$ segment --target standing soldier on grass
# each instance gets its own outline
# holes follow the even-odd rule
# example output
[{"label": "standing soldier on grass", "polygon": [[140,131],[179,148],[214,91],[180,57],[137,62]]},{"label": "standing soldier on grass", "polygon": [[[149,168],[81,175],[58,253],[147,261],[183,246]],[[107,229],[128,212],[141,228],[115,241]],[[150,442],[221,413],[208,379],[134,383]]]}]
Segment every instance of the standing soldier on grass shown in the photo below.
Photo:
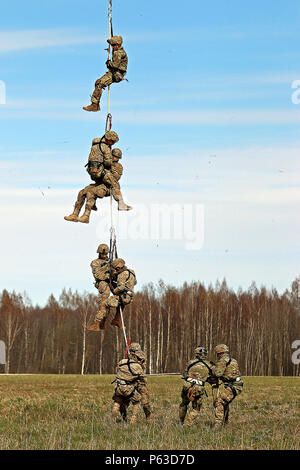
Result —
[{"label": "standing soldier on grass", "polygon": [[[207,349],[199,346],[194,351],[196,357],[189,361],[183,374],[184,383],[181,394],[182,401],[179,407],[179,415],[181,423],[185,426],[191,426],[196,419],[200,416],[200,412],[204,395],[208,396],[205,389],[205,383],[209,380],[213,363],[207,360]],[[192,404],[192,409],[187,416],[188,407],[191,402]],[[215,382],[216,378],[212,381]]]},{"label": "standing soldier on grass", "polygon": [[219,379],[221,383],[218,388],[217,396],[214,404],[215,410],[215,427],[217,427],[228,424],[229,420],[229,406],[236,396],[242,392],[243,388],[243,383],[238,364],[236,360],[230,357],[229,352],[229,348],[224,343],[216,346],[215,350],[217,357],[216,363],[212,368],[212,373],[214,377]]},{"label": "standing soldier on grass", "polygon": [[112,420],[117,421],[120,414],[124,422],[127,422],[127,410],[130,404],[132,404],[132,414],[130,420],[130,424],[135,424],[137,420],[137,416],[140,409],[141,395],[138,390],[139,384],[145,381],[144,369],[143,364],[145,361],[145,354],[141,351],[136,351],[131,353],[130,358],[122,359],[119,363],[117,369],[117,373],[115,381],[115,388],[113,398],[114,404],[112,412]]},{"label": "standing soldier on grass", "polygon": [[[140,393],[141,397],[141,403],[146,419],[147,423],[150,424],[151,422],[151,407],[149,399],[149,392],[147,386],[147,378],[145,377],[139,381],[137,385],[137,391]],[[145,372],[146,368],[146,354],[143,352],[139,343],[134,343],[134,342],[130,344],[128,357],[131,358],[138,352],[142,352],[144,355],[145,359],[141,364]]]}]

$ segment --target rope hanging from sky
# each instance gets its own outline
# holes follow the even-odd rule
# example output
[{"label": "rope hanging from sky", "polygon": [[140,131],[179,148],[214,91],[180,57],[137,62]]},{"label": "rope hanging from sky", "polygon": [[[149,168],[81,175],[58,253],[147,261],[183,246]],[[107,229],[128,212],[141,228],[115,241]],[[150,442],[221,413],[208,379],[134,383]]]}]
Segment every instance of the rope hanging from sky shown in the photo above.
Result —
[{"label": "rope hanging from sky", "polygon": [[[110,239],[110,257],[112,262],[114,257],[117,258],[116,234],[114,224],[113,213],[112,193],[110,189],[110,214],[111,218]],[[108,92],[107,115],[105,128],[105,132],[111,130],[112,124],[112,116],[110,112],[110,86],[108,86]],[[109,2],[108,12],[109,28],[109,40],[113,36],[112,15],[112,0],[108,0]],[[124,337],[126,352],[128,349],[128,339],[126,333],[124,321],[123,316],[122,306],[120,304],[119,310],[120,308],[120,316],[122,324],[122,329]],[[111,46],[109,42],[108,53],[108,60],[112,59],[111,58]]]}]

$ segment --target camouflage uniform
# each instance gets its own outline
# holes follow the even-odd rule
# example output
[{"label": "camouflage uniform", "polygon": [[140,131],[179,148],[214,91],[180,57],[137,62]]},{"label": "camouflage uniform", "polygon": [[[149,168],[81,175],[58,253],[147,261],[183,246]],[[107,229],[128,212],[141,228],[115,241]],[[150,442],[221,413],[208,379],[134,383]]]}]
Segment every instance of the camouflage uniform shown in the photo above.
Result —
[{"label": "camouflage uniform", "polygon": [[[96,252],[99,253],[99,257],[91,262],[91,266],[93,275],[95,279],[95,286],[98,290],[99,294],[98,299],[98,307],[100,312],[110,295],[110,287],[109,283],[110,279],[110,262],[108,256],[109,251],[109,247],[105,244],[100,244]],[[100,325],[101,315],[99,318],[99,311],[95,315],[94,323],[88,327],[88,330],[93,331],[100,331]]]},{"label": "camouflage uniform", "polygon": [[[195,350],[195,357],[189,361],[183,374],[184,382],[181,394],[182,401],[179,407],[179,416],[181,423],[185,426],[191,426],[196,419],[196,418],[200,416],[200,412],[204,395],[207,394],[205,390],[205,383],[208,379],[210,375],[210,370],[212,366],[212,363],[206,359],[207,355],[207,350],[202,347],[197,347]],[[186,417],[190,401],[192,404],[192,409]]]},{"label": "camouflage uniform", "polygon": [[120,164],[118,160],[122,158],[122,151],[116,147],[112,152],[113,161],[111,167],[109,171],[105,170],[103,178],[103,182],[106,186],[110,188],[111,193],[114,198],[118,203],[118,210],[130,210],[133,208],[125,204],[123,198],[120,187],[119,181],[123,173],[123,168],[122,164]]},{"label": "camouflage uniform", "polygon": [[[106,197],[110,195],[110,190],[103,182],[103,175],[107,169],[110,169],[113,161],[111,146],[119,140],[118,134],[113,131],[107,131],[103,137],[93,139],[92,146],[89,156],[87,165],[87,170],[92,180],[96,182],[87,186],[78,193],[77,200],[75,204],[73,213],[64,217],[66,221],[89,223],[89,219],[91,210],[97,210],[96,205],[96,199]],[[86,199],[85,213],[79,218],[79,214]]]},{"label": "camouflage uniform", "polygon": [[106,41],[113,47],[112,60],[107,59],[106,64],[108,71],[102,77],[95,82],[95,88],[93,93],[91,97],[91,102],[92,104],[86,107],[83,107],[84,110],[89,111],[100,111],[100,100],[102,95],[103,89],[112,84],[112,83],[116,83],[121,82],[124,78],[127,72],[128,58],[126,53],[122,46],[123,40],[121,36],[112,36],[112,38]]},{"label": "camouflage uniform", "polygon": [[[141,397],[141,403],[146,419],[147,423],[151,423],[151,407],[150,403],[149,396],[150,395],[147,387],[147,379],[148,378],[144,377],[138,381],[137,386],[137,391],[140,393]],[[141,364],[145,372],[146,368],[146,356],[144,352],[143,352],[139,343],[131,343],[129,347],[129,353],[128,357],[131,359],[136,352],[141,352],[144,354],[145,360]]]},{"label": "camouflage uniform", "polygon": [[215,347],[218,359],[212,369],[213,375],[218,378],[222,382],[219,386],[216,400],[214,404],[215,408],[215,426],[219,426],[224,424],[228,424],[229,418],[229,406],[236,396],[242,392],[243,388],[243,383],[237,361],[230,357],[228,347],[222,344]]},{"label": "camouflage uniform", "polygon": [[127,268],[123,259],[118,258],[112,262],[112,269],[115,270],[116,268],[121,270],[112,273],[116,287],[112,289],[113,297],[109,297],[105,303],[104,302],[99,305],[99,310],[97,314],[97,319],[100,323],[100,329],[104,329],[105,327],[106,320],[110,312],[110,308],[117,308],[116,313],[114,318],[111,323],[113,325],[122,329],[122,324],[120,314],[120,307],[125,308],[123,307],[131,302],[133,297],[133,289],[136,282],[134,271]]},{"label": "camouflage uniform", "polygon": [[[118,258],[112,262],[112,267],[115,271],[113,277],[116,287],[112,290],[113,296],[109,298],[106,304],[108,308],[117,308],[117,314],[116,312],[115,323],[119,317],[119,307],[122,307],[123,310],[126,305],[131,304],[134,294],[134,287],[137,283],[135,273],[132,269],[127,268],[125,265],[125,261],[120,258]],[[123,327],[120,323],[115,326]]]},{"label": "camouflage uniform", "polygon": [[134,424],[136,422],[138,413],[140,408],[141,396],[137,388],[140,381],[145,381],[144,370],[141,363],[144,359],[144,354],[141,352],[137,352],[130,358],[121,360],[118,365],[114,394],[112,398],[115,403],[114,404],[112,412],[113,421],[117,419],[119,414],[120,413],[124,421],[127,421],[127,409],[130,403],[133,405],[132,415],[130,420],[130,424]]}]

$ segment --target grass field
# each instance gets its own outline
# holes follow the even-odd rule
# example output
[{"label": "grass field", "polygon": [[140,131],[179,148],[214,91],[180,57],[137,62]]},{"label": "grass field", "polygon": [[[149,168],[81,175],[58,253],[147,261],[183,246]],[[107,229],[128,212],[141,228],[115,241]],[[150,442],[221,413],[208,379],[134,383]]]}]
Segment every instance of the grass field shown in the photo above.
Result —
[{"label": "grass field", "polygon": [[212,428],[213,416],[211,393],[207,386],[209,398],[205,400],[200,420],[191,428],[181,428],[178,421],[178,410],[182,382],[179,376],[149,377],[148,381],[153,407],[153,424],[146,425],[142,411],[138,422],[134,427],[124,424],[112,423],[110,417],[112,405],[112,376],[84,376],[40,375],[12,376],[0,376],[0,449],[104,449],[108,450],[125,449],[165,449],[300,449],[300,378],[262,377],[245,377],[244,392],[231,404],[231,425],[217,432]]}]

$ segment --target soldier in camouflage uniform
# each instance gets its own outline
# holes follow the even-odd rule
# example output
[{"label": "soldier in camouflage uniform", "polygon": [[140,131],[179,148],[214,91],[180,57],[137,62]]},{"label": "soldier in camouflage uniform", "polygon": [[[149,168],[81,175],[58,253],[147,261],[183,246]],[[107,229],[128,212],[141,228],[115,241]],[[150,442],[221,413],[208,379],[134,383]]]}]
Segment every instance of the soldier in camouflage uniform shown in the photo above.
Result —
[{"label": "soldier in camouflage uniform", "polygon": [[134,286],[137,284],[135,272],[131,269],[127,268],[123,259],[117,258],[112,262],[113,274],[113,281],[116,287],[113,288],[112,292],[114,295],[107,300],[106,304],[109,313],[109,308],[116,308],[116,314],[112,324],[122,329],[122,324],[120,314],[120,307],[124,311],[125,306],[131,303],[134,295]]},{"label": "soldier in camouflage uniform", "polygon": [[215,351],[218,359],[212,369],[213,376],[219,379],[220,383],[218,390],[217,397],[214,404],[215,410],[215,425],[216,427],[228,424],[229,418],[229,406],[236,396],[242,392],[243,388],[243,383],[238,364],[236,360],[230,357],[229,353],[229,349],[225,344],[216,345]]},{"label": "soldier in camouflage uniform", "polygon": [[122,157],[122,151],[118,148],[114,148],[112,152],[113,161],[111,166],[110,171],[105,171],[103,178],[103,183],[111,189],[111,193],[114,198],[118,203],[118,210],[130,210],[133,208],[124,203],[123,198],[120,187],[119,181],[123,173],[123,166],[119,161]]},{"label": "soldier in camouflage uniform", "polygon": [[112,46],[113,51],[112,56],[112,60],[107,59],[106,64],[108,71],[102,77],[95,82],[95,89],[91,97],[91,105],[82,108],[85,109],[83,110],[96,112],[100,110],[100,99],[102,95],[103,89],[112,84],[113,83],[117,83],[122,81],[127,72],[128,58],[126,53],[122,46],[123,40],[121,36],[113,36],[106,41]]},{"label": "soldier in camouflage uniform", "polygon": [[[108,257],[109,251],[108,245],[104,244],[100,244],[96,252],[99,253],[98,258],[92,261],[91,264],[92,272],[95,279],[95,286],[98,290],[99,294],[98,299],[98,306],[100,311],[105,306],[106,302],[110,295],[110,262]],[[90,331],[100,331],[100,323],[98,311],[93,322],[87,329]]]},{"label": "soldier in camouflage uniform", "polygon": [[[141,397],[141,403],[146,419],[147,423],[150,424],[151,422],[151,407],[149,397],[149,392],[147,386],[147,378],[145,377],[139,381],[137,385],[137,391],[140,393]],[[134,342],[130,344],[128,358],[132,358],[136,352],[143,352],[139,343],[134,343]],[[146,368],[146,356],[145,354],[145,359],[142,364],[141,364],[145,372]]]},{"label": "soldier in camouflage uniform", "polygon": [[[113,131],[106,131],[105,135],[101,138],[97,138],[93,139],[92,146],[86,167],[91,178],[95,183],[87,186],[78,193],[77,200],[75,204],[73,213],[64,217],[65,220],[74,222],[89,223],[89,221],[91,210],[97,210],[96,203],[96,199],[110,196],[110,186],[104,183],[105,174],[111,170],[114,164],[111,148],[119,139],[118,134]],[[116,192],[115,198],[118,202],[118,210],[128,210],[132,208],[125,204],[120,190]],[[79,214],[85,201],[86,199],[86,204],[84,214],[79,218]],[[111,193],[114,194],[114,188]]]},{"label": "soldier in camouflage uniform", "polygon": [[[181,423],[185,426],[191,426],[200,414],[203,398],[205,394],[207,395],[205,388],[205,384],[209,379],[211,375],[211,369],[214,364],[207,360],[207,352],[206,348],[198,346],[195,350],[195,357],[189,361],[183,374],[184,383],[181,394],[182,401],[179,407],[179,416]],[[186,417],[190,401],[192,404],[192,409]]]},{"label": "soldier in camouflage uniform", "polygon": [[127,420],[127,410],[130,403],[133,405],[132,415],[130,419],[130,424],[136,423],[138,413],[140,408],[141,396],[138,390],[139,382],[145,382],[143,363],[145,360],[145,354],[141,351],[135,351],[130,358],[121,360],[118,365],[114,394],[112,398],[114,402],[112,413],[112,417],[114,421],[118,419],[120,413],[125,423]]},{"label": "soldier in camouflage uniform", "polygon": [[111,323],[113,325],[122,329],[122,323],[120,313],[120,306],[122,309],[131,302],[134,295],[133,290],[136,283],[136,279],[134,271],[126,267],[123,259],[118,258],[111,263],[112,272],[113,286],[111,286],[111,290],[114,295],[106,300],[107,301],[99,303],[99,309],[96,316],[95,321],[97,328],[93,328],[95,332],[105,328],[105,324],[111,308],[116,308],[116,313]]}]

